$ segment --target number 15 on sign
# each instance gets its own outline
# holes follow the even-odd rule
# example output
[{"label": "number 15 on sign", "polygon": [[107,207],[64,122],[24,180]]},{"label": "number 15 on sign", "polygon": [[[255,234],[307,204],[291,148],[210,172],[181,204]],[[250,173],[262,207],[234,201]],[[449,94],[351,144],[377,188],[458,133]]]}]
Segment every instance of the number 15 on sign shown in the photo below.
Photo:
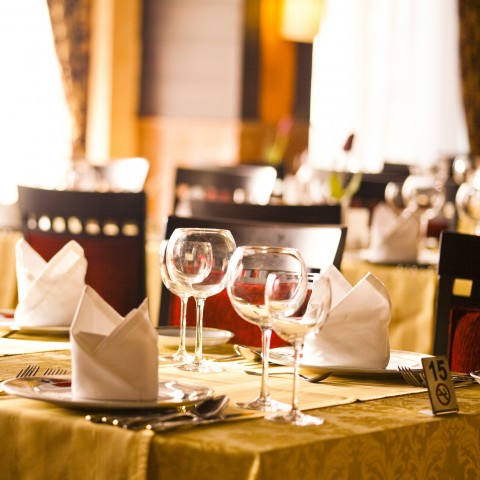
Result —
[{"label": "number 15 on sign", "polygon": [[447,359],[443,356],[422,358],[422,362],[427,384],[432,407],[432,414],[441,414],[458,412],[459,408],[457,402],[454,388],[450,373]]}]

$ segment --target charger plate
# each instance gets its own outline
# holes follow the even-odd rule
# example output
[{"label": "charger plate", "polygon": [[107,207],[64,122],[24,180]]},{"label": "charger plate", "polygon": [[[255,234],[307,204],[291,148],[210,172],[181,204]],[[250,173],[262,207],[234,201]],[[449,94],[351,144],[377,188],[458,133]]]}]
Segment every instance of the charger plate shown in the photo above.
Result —
[{"label": "charger plate", "polygon": [[4,329],[9,331],[12,335],[16,332],[22,333],[30,335],[65,336],[69,336],[70,326],[30,326],[18,325],[14,320],[13,315],[4,314],[4,312],[0,310],[0,329]]},{"label": "charger plate", "polygon": [[58,406],[73,409],[100,410],[139,409],[150,409],[178,407],[192,405],[210,398],[213,394],[213,389],[207,386],[181,381],[171,381],[159,382],[158,394],[157,399],[149,401],[74,399],[72,395],[70,376],[58,376],[40,377],[13,378],[5,381],[1,384],[5,393],[25,398],[47,402]]},{"label": "charger plate", "polygon": [[[421,359],[425,357],[430,357],[431,355],[413,352],[392,349],[390,353],[390,361],[385,369],[378,369],[364,368],[353,366],[342,366],[314,365],[300,361],[300,367],[314,371],[323,372],[329,371],[335,374],[371,376],[396,376],[400,375],[398,368],[400,366],[410,367],[413,371],[423,371]],[[271,350],[269,359],[273,362],[285,365],[293,365],[293,349],[290,347],[280,347]]]}]

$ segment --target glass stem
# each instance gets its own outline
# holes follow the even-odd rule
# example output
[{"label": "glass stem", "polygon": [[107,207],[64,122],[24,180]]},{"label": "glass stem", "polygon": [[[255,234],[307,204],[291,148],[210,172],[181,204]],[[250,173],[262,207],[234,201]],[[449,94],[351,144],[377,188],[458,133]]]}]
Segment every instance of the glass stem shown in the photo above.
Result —
[{"label": "glass stem", "polygon": [[422,248],[426,247],[428,235],[429,217],[424,215],[423,214],[420,218],[420,227],[419,231],[420,235],[420,244],[421,248]]},{"label": "glass stem", "polygon": [[299,413],[298,404],[298,396],[299,374],[298,376],[299,371],[299,367],[301,355],[303,347],[303,343],[302,340],[295,340],[294,345],[294,366],[293,364],[294,370],[293,381],[292,400],[291,413],[295,414]]},{"label": "glass stem", "polygon": [[180,298],[181,301],[180,306],[180,336],[179,347],[176,353],[178,355],[187,355],[186,346],[186,317],[188,300],[189,296],[182,295]]},{"label": "glass stem", "polygon": [[205,300],[204,298],[195,297],[196,307],[196,327],[195,350],[195,354],[194,363],[198,364],[202,362],[203,358],[202,346],[203,342],[203,315]]},{"label": "glass stem", "polygon": [[270,344],[272,332],[271,328],[261,327],[262,333],[262,375],[260,395],[259,399],[267,402],[270,396],[268,385],[268,374],[269,356]]}]

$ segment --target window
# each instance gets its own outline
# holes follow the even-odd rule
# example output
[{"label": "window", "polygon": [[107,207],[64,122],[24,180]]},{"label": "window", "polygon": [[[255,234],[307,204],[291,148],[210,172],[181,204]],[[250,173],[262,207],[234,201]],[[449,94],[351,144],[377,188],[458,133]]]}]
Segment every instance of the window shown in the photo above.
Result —
[{"label": "window", "polygon": [[457,0],[327,0],[326,12],[314,45],[311,108],[311,128],[309,142],[309,160],[316,166],[327,169],[336,169],[338,153],[351,133],[356,134],[349,168],[375,172],[381,170],[383,162],[431,165],[443,157],[468,152],[467,128],[461,99],[458,46]]},{"label": "window", "polygon": [[44,0],[1,0],[0,5],[0,83],[0,168],[2,173],[0,177],[0,204],[10,204],[16,201],[16,184],[25,183],[48,186],[56,185],[63,180],[68,161],[71,155],[71,119],[63,90],[59,65],[56,57],[47,4]]}]

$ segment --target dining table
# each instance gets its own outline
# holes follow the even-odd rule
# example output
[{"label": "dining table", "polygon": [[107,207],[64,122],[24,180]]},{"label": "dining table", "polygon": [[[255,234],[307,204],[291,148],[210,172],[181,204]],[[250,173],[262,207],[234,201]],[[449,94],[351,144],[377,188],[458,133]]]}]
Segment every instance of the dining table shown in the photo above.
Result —
[{"label": "dining table", "polygon": [[[194,479],[250,480],[280,478],[288,480],[331,479],[399,479],[480,478],[480,385],[474,382],[463,383],[454,388],[460,411],[444,415],[425,414],[431,407],[427,388],[408,385],[394,368],[370,371],[362,369],[334,369],[333,374],[317,384],[300,379],[299,402],[301,409],[324,419],[323,425],[301,427],[271,422],[260,412],[237,408],[235,403],[256,397],[260,387],[260,376],[247,374],[246,370],[260,371],[259,364],[235,355],[230,343],[205,346],[205,357],[223,369],[219,372],[197,373],[178,369],[177,364],[159,360],[158,382],[182,382],[211,389],[213,395],[228,395],[229,403],[222,421],[158,432],[149,429],[131,430],[91,419],[113,414],[102,401],[86,406],[67,397],[65,401],[48,398],[27,379],[22,380],[26,392],[0,393],[1,479],[72,479],[159,479]],[[67,389],[72,367],[69,333],[53,334],[41,330],[11,331],[4,328],[0,344],[0,380],[11,379],[28,365],[38,366],[37,376],[45,376],[46,369],[63,369],[65,375],[56,376]],[[271,397],[288,404],[292,394],[291,366],[271,364],[269,383]],[[415,352],[391,352],[396,355],[417,363],[422,356]],[[160,359],[174,350],[159,337],[158,350]],[[316,373],[311,368],[301,368],[305,375]],[[142,410],[134,409],[124,413],[141,414]]]}]

